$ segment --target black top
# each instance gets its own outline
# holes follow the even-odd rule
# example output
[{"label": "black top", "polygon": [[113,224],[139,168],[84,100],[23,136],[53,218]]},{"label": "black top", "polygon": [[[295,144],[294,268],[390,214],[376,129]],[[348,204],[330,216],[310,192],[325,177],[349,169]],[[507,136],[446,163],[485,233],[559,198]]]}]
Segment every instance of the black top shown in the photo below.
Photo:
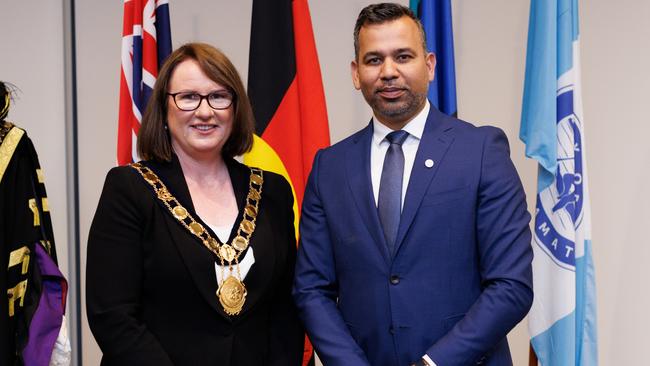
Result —
[{"label": "black top", "polygon": [[[89,235],[87,262],[87,308],[90,327],[103,353],[102,365],[300,365],[302,356],[303,334],[290,294],[296,254],[292,191],[286,180],[277,174],[265,172],[257,224],[249,244],[254,248],[255,261],[244,281],[248,294],[242,312],[236,316],[228,316],[223,310],[216,295],[218,286],[215,271],[215,257],[202,243],[177,221],[155,196],[152,189],[132,167],[116,167],[109,171]],[[171,163],[145,162],[159,177],[175,197],[199,222],[179,163],[175,155]],[[244,207],[250,171],[245,165],[229,159],[227,165],[240,211]],[[241,219],[241,211],[234,232]]]}]

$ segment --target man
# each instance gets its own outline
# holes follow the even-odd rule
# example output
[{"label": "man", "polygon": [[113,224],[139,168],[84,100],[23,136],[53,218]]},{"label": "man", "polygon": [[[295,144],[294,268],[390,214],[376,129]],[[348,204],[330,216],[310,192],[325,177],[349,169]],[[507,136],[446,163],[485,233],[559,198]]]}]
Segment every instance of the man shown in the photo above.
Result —
[{"label": "man", "polygon": [[492,127],[477,127],[438,112],[426,99],[428,84],[434,78],[435,56],[426,51],[422,26],[409,9],[395,4],[376,4],[362,9],[355,27],[355,59],[351,64],[353,82],[373,109],[373,119],[366,128],[333,146],[319,152],[315,158],[302,206],[301,235],[294,287],[294,297],[309,335],[325,366],[475,365],[512,365],[506,335],[526,314],[532,302],[531,250],[525,196],[518,176],[510,159],[507,140],[502,131]]}]

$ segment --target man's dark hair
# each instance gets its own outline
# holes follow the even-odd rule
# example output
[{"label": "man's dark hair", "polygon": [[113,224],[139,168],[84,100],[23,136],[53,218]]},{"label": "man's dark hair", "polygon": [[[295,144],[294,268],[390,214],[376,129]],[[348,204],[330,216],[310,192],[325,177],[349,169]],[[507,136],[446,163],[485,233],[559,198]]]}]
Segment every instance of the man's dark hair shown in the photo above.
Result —
[{"label": "man's dark hair", "polygon": [[421,36],[423,51],[427,51],[425,33],[423,27],[420,21],[415,15],[411,9],[402,5],[394,3],[380,3],[378,4],[371,4],[362,9],[357,19],[354,30],[354,43],[355,57],[358,61],[359,53],[359,34],[362,27],[367,25],[380,24],[396,20],[403,17],[407,17],[413,20],[418,27]]}]

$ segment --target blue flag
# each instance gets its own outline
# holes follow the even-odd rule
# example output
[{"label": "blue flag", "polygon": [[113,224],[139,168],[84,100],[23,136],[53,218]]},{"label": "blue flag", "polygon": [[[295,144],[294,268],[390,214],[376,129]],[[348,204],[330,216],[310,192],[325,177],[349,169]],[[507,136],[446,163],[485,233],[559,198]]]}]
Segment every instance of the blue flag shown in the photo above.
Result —
[{"label": "blue flag", "polygon": [[410,0],[410,7],[419,17],[425,29],[427,49],[436,55],[436,64],[435,77],[429,87],[428,98],[434,106],[444,113],[455,116],[457,115],[455,69],[453,36],[450,0]]},{"label": "blue flag", "polygon": [[595,281],[592,257],[590,206],[587,175],[580,77],[578,10],[577,0],[531,0],[525,79],[520,136],[526,147],[526,155],[538,161],[539,167],[533,241],[534,254],[533,269],[535,299],[529,315],[529,328],[532,345],[542,366],[577,366],[597,365],[597,338]]}]

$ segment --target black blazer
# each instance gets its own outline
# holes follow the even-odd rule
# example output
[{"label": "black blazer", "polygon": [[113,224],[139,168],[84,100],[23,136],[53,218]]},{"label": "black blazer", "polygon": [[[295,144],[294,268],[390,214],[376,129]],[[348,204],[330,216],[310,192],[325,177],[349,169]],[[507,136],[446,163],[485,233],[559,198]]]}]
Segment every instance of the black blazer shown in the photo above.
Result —
[{"label": "black blazer", "polygon": [[[216,296],[218,286],[215,273],[216,256],[176,221],[156,197],[148,183],[132,167],[117,167],[109,170],[89,235],[87,263],[87,310],[90,327],[103,353],[102,365],[300,365],[302,356],[303,334],[290,293],[296,255],[292,191],[286,180],[277,174],[265,172],[257,224],[250,243],[254,249],[255,261],[244,281],[248,294],[243,310],[238,316],[226,316]],[[171,163],[145,162],[160,178],[175,197],[199,222],[178,160],[175,156]],[[229,158],[227,164],[240,212],[244,207],[250,171],[246,166]],[[241,220],[240,213],[229,240],[233,238]]]}]

